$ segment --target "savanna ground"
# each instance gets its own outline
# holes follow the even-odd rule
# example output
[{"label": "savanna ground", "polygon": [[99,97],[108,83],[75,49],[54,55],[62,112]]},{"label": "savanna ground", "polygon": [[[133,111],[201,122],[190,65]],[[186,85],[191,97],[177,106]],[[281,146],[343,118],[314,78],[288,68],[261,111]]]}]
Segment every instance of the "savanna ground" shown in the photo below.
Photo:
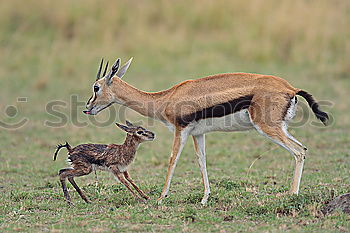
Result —
[{"label": "savanna ground", "polygon": [[[58,232],[101,231],[262,231],[276,232],[280,231],[327,232],[350,231],[350,217],[338,212],[324,218],[320,212],[324,204],[336,196],[349,192],[350,126],[349,106],[350,72],[350,2],[346,0],[328,1],[280,1],[274,0],[258,1],[201,1],[189,3],[185,1],[87,1],[82,2],[64,0],[58,1],[33,0],[25,1],[2,1],[0,9],[0,122],[0,231],[54,231]],[[252,131],[245,133],[212,133],[207,136],[207,158],[212,194],[207,206],[200,205],[203,189],[199,170],[190,140],[188,142],[176,169],[169,196],[161,206],[155,202],[160,193],[165,179],[172,135],[161,123],[151,121],[131,111],[117,106],[94,117],[87,117],[81,113],[89,96],[99,60],[102,56],[111,60],[120,57],[125,60],[134,55],[134,62],[125,77],[126,81],[141,89],[151,91],[161,90],[186,79],[196,78],[216,73],[242,71],[277,75],[286,79],[293,85],[307,90],[324,103],[321,107],[332,115],[332,123],[325,128],[315,124],[315,119],[307,107],[300,111],[290,131],[309,148],[299,196],[279,195],[289,189],[294,163],[290,154]],[[85,142],[108,143],[121,143],[126,135],[114,126],[113,121],[122,121],[126,118],[142,124],[157,133],[157,140],[141,146],[130,172],[134,179],[152,199],[146,203],[138,203],[129,195],[128,191],[109,174],[98,171],[99,183],[96,189],[93,175],[77,179],[77,183],[81,186],[93,203],[85,204],[69,185],[75,207],[66,206],[57,176],[58,169],[66,166],[66,154],[61,152],[56,162],[51,161],[55,145],[66,140],[73,145]],[[55,102],[55,109],[66,116],[54,115],[46,110],[48,104],[58,100],[67,103]],[[29,119],[25,125],[16,129],[7,129],[24,118]],[[77,96],[78,106],[71,99]],[[26,97],[26,103],[17,97]],[[94,119],[105,124],[92,123]],[[58,122],[56,127],[47,125]]]}]

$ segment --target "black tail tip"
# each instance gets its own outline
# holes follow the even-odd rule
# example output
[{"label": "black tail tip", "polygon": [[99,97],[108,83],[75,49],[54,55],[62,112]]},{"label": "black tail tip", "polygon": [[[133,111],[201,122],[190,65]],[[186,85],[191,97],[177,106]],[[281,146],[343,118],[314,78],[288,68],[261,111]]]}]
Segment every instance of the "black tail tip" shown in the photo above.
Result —
[{"label": "black tail tip", "polygon": [[296,93],[296,94],[301,96],[305,98],[305,99],[308,103],[314,113],[319,120],[326,126],[328,125],[329,118],[328,114],[320,110],[318,103],[316,102],[312,96],[312,95],[305,91],[301,90]]},{"label": "black tail tip", "polygon": [[321,112],[316,113],[316,117],[325,125],[323,126],[327,126],[329,121],[329,117],[327,113],[323,112],[319,111]]}]

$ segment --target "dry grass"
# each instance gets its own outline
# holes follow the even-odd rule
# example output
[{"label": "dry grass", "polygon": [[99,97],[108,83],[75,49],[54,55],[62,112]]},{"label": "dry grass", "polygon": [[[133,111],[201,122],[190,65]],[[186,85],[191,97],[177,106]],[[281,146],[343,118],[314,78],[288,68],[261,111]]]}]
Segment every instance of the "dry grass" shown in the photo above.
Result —
[{"label": "dry grass", "polygon": [[[0,11],[0,32],[2,36],[1,59],[8,58],[24,60],[36,57],[41,64],[50,65],[54,60],[57,65],[57,58],[67,70],[66,74],[78,63],[90,63],[103,54],[107,56],[121,55],[126,56],[134,55],[141,56],[145,59],[152,56],[158,62],[167,57],[174,57],[174,60],[186,57],[191,62],[204,62],[202,57],[211,57],[215,59],[256,63],[284,63],[293,66],[306,65],[312,67],[315,72],[320,73],[326,72],[335,76],[347,76],[350,72],[348,63],[350,56],[349,26],[350,22],[350,2],[345,0],[291,1],[265,0],[237,1],[216,1],[204,0],[190,4],[183,0],[177,1],[96,1],[88,0],[82,3],[67,0],[57,1],[44,1],[28,0],[24,5],[21,0],[3,2]],[[14,51],[22,51],[14,55]],[[71,51],[75,51],[72,57]]]}]

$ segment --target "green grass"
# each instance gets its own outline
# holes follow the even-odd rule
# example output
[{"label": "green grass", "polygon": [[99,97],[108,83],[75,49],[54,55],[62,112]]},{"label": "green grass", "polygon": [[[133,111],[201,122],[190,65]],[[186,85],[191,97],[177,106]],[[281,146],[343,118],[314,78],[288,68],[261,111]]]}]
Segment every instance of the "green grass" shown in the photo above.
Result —
[{"label": "green grass", "polygon": [[[92,231],[166,231],[171,232],[188,231],[201,232],[205,231],[312,232],[336,232],[349,231],[350,217],[338,212],[325,217],[320,214],[322,207],[334,197],[350,191],[349,171],[350,167],[350,123],[348,94],[350,87],[349,10],[349,1],[297,1],[291,3],[272,0],[262,1],[207,1],[190,5],[184,1],[169,2],[160,0],[149,2],[130,1],[104,2],[87,1],[83,4],[67,1],[41,1],[8,1],[0,5],[0,121],[13,124],[25,117],[30,120],[26,125],[16,130],[0,129],[0,232],[22,232],[45,231],[69,232]],[[308,121],[301,127],[291,127],[291,133],[309,148],[299,196],[281,195],[289,189],[293,171],[294,160],[290,154],[252,131],[244,133],[212,133],[207,136],[208,171],[212,194],[206,207],[200,205],[203,190],[200,174],[191,140],[187,144],[176,169],[169,196],[161,206],[155,202],[163,187],[170,152],[172,135],[161,123],[152,121],[122,107],[114,106],[116,114],[115,121],[123,121],[125,116],[132,121],[139,122],[157,134],[157,139],[140,147],[135,162],[129,170],[132,177],[152,199],[146,203],[137,203],[124,187],[106,172],[98,172],[99,184],[96,188],[93,175],[76,179],[93,204],[85,204],[69,184],[68,188],[75,206],[70,208],[65,203],[57,175],[58,170],[66,166],[65,153],[61,152],[56,163],[51,160],[56,145],[67,140],[73,145],[87,142],[104,143],[122,143],[125,135],[111,123],[101,128],[92,123],[93,119],[102,122],[108,120],[108,110],[93,118],[83,115],[84,104],[91,95],[91,88],[99,61],[102,56],[111,60],[121,56],[124,61],[133,55],[135,59],[124,80],[141,89],[152,91],[167,88],[183,80],[221,72],[243,71],[277,75],[286,79],[294,86],[307,90],[319,100],[327,100],[333,106],[322,106],[332,117],[332,124],[327,127],[314,126],[315,118],[309,113]],[[46,105],[55,100],[65,101],[67,105],[58,108],[67,115],[67,122],[56,128],[46,126],[45,121],[55,122],[59,120],[46,111]],[[74,94],[82,104],[75,110],[69,100]],[[73,123],[74,118],[88,124],[80,127]],[[17,103],[17,97],[28,97],[28,102]],[[7,108],[12,105],[19,110],[12,118],[13,110]],[[300,111],[295,121],[307,114]]]}]

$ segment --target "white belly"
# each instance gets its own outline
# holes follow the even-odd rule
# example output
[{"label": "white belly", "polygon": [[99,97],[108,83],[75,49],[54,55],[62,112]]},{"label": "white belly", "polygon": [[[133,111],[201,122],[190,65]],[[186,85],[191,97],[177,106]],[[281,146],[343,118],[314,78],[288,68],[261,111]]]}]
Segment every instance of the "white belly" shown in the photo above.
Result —
[{"label": "white belly", "polygon": [[[109,167],[104,166],[100,166],[93,164],[93,170],[109,171],[111,171]],[[124,172],[127,171],[128,166],[118,165],[117,166],[120,172]]]},{"label": "white belly", "polygon": [[128,166],[126,166],[118,165],[118,168],[120,172],[124,172],[127,171]]},{"label": "white belly", "polygon": [[96,170],[94,171],[98,170],[105,171],[109,171],[110,169],[109,168],[105,166],[101,166],[94,164],[92,164],[93,168],[93,170]]},{"label": "white belly", "polygon": [[229,132],[234,131],[245,131],[253,128],[253,124],[251,122],[248,110],[246,109],[245,109],[238,112],[218,118],[209,118],[201,120],[190,125],[193,128],[190,133],[192,135],[199,135],[214,131],[225,131]]}]

